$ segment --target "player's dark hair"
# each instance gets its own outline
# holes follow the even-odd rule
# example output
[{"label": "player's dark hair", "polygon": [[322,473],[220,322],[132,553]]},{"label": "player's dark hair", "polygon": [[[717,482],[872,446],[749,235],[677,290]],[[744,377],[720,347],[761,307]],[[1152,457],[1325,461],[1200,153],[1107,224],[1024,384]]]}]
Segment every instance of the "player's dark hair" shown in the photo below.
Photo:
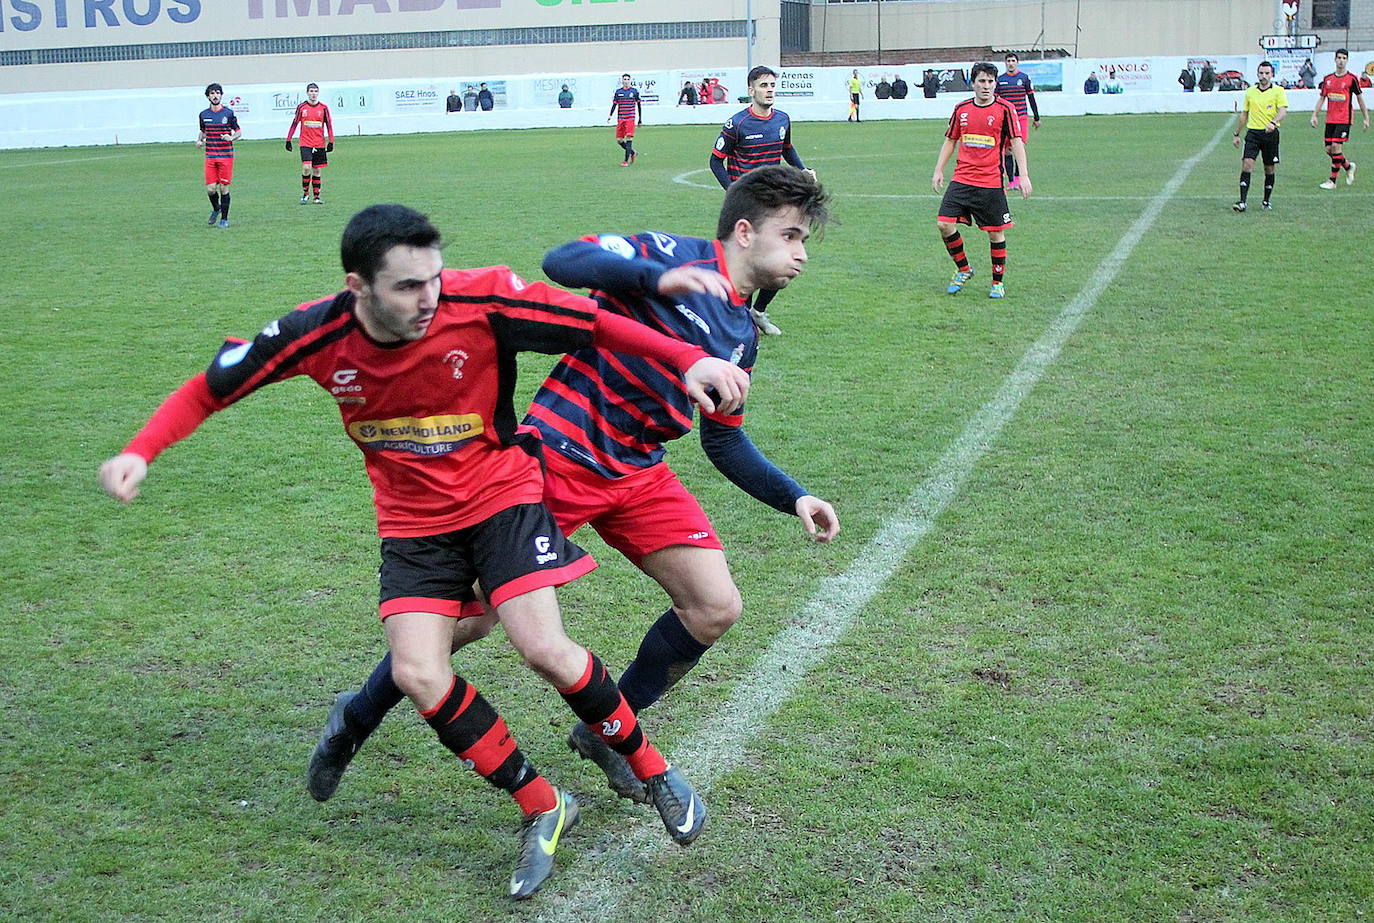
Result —
[{"label": "player's dark hair", "polygon": [[970,71],[969,82],[972,83],[980,73],[987,73],[995,79],[998,75],[998,71],[995,65],[989,62],[980,62],[973,65]]},{"label": "player's dark hair", "polygon": [[772,213],[790,206],[799,208],[811,229],[821,228],[831,220],[829,212],[830,196],[808,172],[787,165],[777,164],[760,167],[747,173],[733,182],[727,190],[718,220],[717,239],[724,240],[730,236],[739,220],[744,218],[756,227]]},{"label": "player's dark hair", "polygon": [[1261,62],[1257,67],[1257,71],[1261,68],[1268,67],[1273,74],[1276,70],[1273,63],[1267,60]]},{"label": "player's dark hair", "polygon": [[377,204],[360,211],[352,217],[343,232],[340,249],[342,266],[346,272],[357,273],[369,283],[373,281],[388,252],[398,244],[422,248],[440,246],[440,233],[426,216],[406,206],[395,204]]},{"label": "player's dark hair", "polygon": [[1333,53],[1336,55],[1345,55],[1348,59],[1349,53],[1348,49],[1343,48],[1339,48]]},{"label": "player's dark hair", "polygon": [[314,89],[318,90],[319,88],[318,84],[312,82],[307,84],[306,90]]},{"label": "player's dark hair", "polygon": [[218,83],[211,83],[207,85],[204,95],[207,97],[213,92],[217,92],[223,95],[223,87]]},{"label": "player's dark hair", "polygon": [[1013,52],[1008,52],[1004,57],[1004,61],[1015,60],[1019,62],[1019,56]]},{"label": "player's dark hair", "polygon": [[628,73],[625,73],[621,75],[623,80],[625,78],[629,78],[632,76]]},{"label": "player's dark hair", "polygon": [[779,76],[775,71],[766,66],[761,65],[755,67],[750,70],[747,76],[747,85],[751,87],[757,80],[766,75],[774,77],[775,79]]}]

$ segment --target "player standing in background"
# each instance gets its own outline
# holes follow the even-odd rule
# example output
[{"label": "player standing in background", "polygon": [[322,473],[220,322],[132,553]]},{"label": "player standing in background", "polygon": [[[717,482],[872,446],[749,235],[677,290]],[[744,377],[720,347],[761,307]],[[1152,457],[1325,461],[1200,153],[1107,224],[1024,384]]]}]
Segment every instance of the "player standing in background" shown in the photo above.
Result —
[{"label": "player standing in background", "polygon": [[1331,170],[1328,180],[1318,185],[1324,189],[1334,189],[1341,170],[1345,169],[1347,186],[1354,183],[1356,164],[1345,159],[1342,145],[1348,141],[1353,117],[1352,97],[1357,98],[1363,117],[1363,127],[1367,132],[1370,127],[1369,113],[1364,100],[1358,78],[1347,70],[1349,52],[1343,48],[1335,51],[1335,71],[1323,78],[1319,86],[1320,93],[1310,122],[1315,129],[1324,101],[1327,107],[1325,130],[1325,149],[1331,160]]},{"label": "player standing in background", "polygon": [[[557,839],[577,821],[577,801],[550,785],[525,758],[493,707],[451,668],[452,642],[476,580],[525,663],[558,690],[574,713],[629,760],[675,841],[686,845],[699,833],[706,809],[689,784],[652,746],[600,660],[565,635],[554,589],[595,568],[592,559],[565,538],[542,502],[543,477],[537,442],[517,429],[509,358],[517,351],[559,352],[595,345],[650,358],[707,412],[735,413],[749,387],[746,373],[698,348],[602,310],[590,299],[521,279],[504,266],[467,270],[444,270],[438,232],[425,216],[401,205],[376,205],[352,217],[341,240],[346,290],[311,302],[271,323],[251,342],[227,341],[206,372],[190,379],[167,399],[125,450],[101,466],[100,483],[118,501],[133,501],[153,459],[209,417],[268,384],[305,374],[336,398],[344,427],[362,453],[373,488],[381,539],[380,608],[397,684],[451,752],[516,801],[526,818],[510,894],[519,899],[533,894],[551,872]],[[705,395],[708,386],[721,396],[718,406]]]},{"label": "player standing in background", "polygon": [[[1012,104],[1017,114],[1022,143],[1028,143],[1031,125],[1038,130],[1040,118],[1031,80],[1027,74],[1019,70],[1019,57],[1013,53],[1008,53],[1005,57],[1006,71],[997,77],[996,95]],[[1017,189],[1019,184],[1016,161],[1008,150],[1003,156],[1003,169],[1008,181],[1008,188]],[[1033,114],[1033,123],[1029,118]]]},{"label": "player standing in background", "polygon": [[209,227],[229,228],[230,188],[232,180],[234,151],[233,142],[241,137],[242,132],[233,110],[221,104],[223,89],[219,83],[210,83],[204,92],[211,105],[199,114],[197,146],[204,149],[205,161],[204,174],[206,189],[212,208],[208,222]]},{"label": "player standing in background", "polygon": [[846,81],[850,99],[850,107],[847,121],[858,123],[860,119],[860,106],[862,98],[862,83],[858,71],[854,68],[851,77]]},{"label": "player standing in background", "polygon": [[[539,432],[545,448],[545,502],[567,536],[587,524],[664,589],[672,604],[652,625],[620,681],[620,690],[634,713],[650,706],[685,675],[740,616],[742,604],[717,535],[704,511],[665,462],[665,443],[688,434],[693,413],[678,381],[664,375],[655,363],[602,348],[584,348],[563,357],[534,398],[525,421]],[[828,197],[811,176],[786,166],[768,166],[748,174],[727,190],[714,241],[659,233],[590,236],[550,251],[544,263],[546,273],[561,284],[590,288],[604,310],[626,316],[751,370],[757,356],[757,334],[744,307],[749,293],[763,286],[781,288],[805,268],[807,236],[828,219]],[[825,543],[839,533],[838,518],[830,504],[811,495],[764,456],[744,433],[743,410],[701,414],[700,438],[707,457],[732,482],[758,501],[799,518],[808,534]],[[358,693],[341,695],[309,764],[308,787],[317,799],[327,800],[359,746],[403,698],[386,657]],[[568,740],[575,752],[597,763],[620,796],[647,802],[646,790],[624,758],[585,727],[575,725]],[[484,635],[493,622],[490,615],[462,623],[472,631],[454,643],[467,643]]]},{"label": "player standing in background", "polygon": [[1004,298],[1005,292],[1003,279],[1007,252],[1006,231],[1014,225],[1002,181],[1002,153],[1010,149],[1020,171],[1019,190],[1024,200],[1032,194],[1024,144],[1019,135],[1019,118],[1010,103],[996,96],[997,71],[994,65],[984,62],[973,65],[971,73],[975,96],[958,104],[952,113],[932,179],[932,188],[939,194],[944,184],[944,168],[957,147],[956,169],[939,207],[937,225],[947,250],[957,266],[946,293],[958,294],[973,275],[957,225],[977,223],[989,236],[992,272],[991,298]]},{"label": "player standing in background", "polygon": [[314,204],[322,204],[321,193],[322,178],[321,169],[328,165],[327,154],[334,149],[334,130],[328,105],[318,100],[319,86],[312,82],[306,86],[307,100],[297,106],[285,142],[286,151],[292,151],[292,138],[299,124],[300,128],[301,190],[300,204],[306,204],[312,191]]},{"label": "player standing in background", "polygon": [[625,167],[634,162],[637,156],[633,146],[636,125],[637,121],[642,122],[642,101],[638,90],[631,86],[631,77],[628,73],[622,75],[621,86],[614,92],[608,119],[616,118],[615,136],[617,143],[624,150],[624,158],[620,166]]},{"label": "player standing in background", "polygon": [[1239,182],[1239,200],[1232,206],[1235,212],[1244,212],[1247,208],[1247,200],[1255,157],[1261,155],[1265,174],[1262,208],[1271,210],[1271,196],[1275,180],[1276,165],[1279,161],[1280,124],[1286,115],[1288,106],[1285,89],[1273,83],[1274,66],[1270,61],[1263,61],[1257,67],[1257,83],[1246,90],[1234,138],[1234,146],[1241,148],[1241,129],[1246,128],[1241,172]]},{"label": "player standing in background", "polygon": [[[728,190],[732,183],[756,168],[784,162],[808,172],[815,180],[815,171],[807,169],[792,144],[790,120],[788,114],[774,107],[778,74],[767,66],[756,66],[749,72],[747,80],[751,104],[726,121],[715,143],[709,162],[713,174],[723,188]],[[776,290],[764,288],[756,292],[749,311],[763,334],[778,335],[782,332],[768,317],[767,308],[777,294]]]}]

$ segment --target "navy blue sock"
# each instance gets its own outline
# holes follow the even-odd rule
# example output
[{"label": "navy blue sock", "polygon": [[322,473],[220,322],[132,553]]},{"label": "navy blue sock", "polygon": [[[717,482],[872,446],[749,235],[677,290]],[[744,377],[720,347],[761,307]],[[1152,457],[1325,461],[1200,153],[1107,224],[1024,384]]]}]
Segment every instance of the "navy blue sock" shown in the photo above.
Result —
[{"label": "navy blue sock", "polygon": [[220,197],[220,212],[222,219],[227,220],[229,214],[231,195],[227,192],[223,192]]},{"label": "navy blue sock", "polygon": [[207,195],[212,206],[212,210],[218,213],[220,209],[220,195],[216,192],[212,192]]},{"label": "navy blue sock", "polygon": [[669,609],[651,627],[642,641],[636,657],[624,670],[618,686],[633,711],[637,713],[651,705],[693,668],[709,647],[694,639],[673,609]]},{"label": "navy blue sock", "polygon": [[345,716],[349,729],[357,736],[366,737],[379,725],[387,713],[404,699],[404,695],[392,678],[392,658],[389,651],[375,668],[358,693],[345,710]]}]

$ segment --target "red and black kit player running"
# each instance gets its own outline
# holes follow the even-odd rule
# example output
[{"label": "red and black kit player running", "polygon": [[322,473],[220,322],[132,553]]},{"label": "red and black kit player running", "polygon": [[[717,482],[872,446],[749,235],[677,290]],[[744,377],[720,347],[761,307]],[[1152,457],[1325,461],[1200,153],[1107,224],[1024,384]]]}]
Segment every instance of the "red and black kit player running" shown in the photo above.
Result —
[{"label": "red and black kit player running", "polygon": [[401,205],[376,205],[354,216],[344,231],[341,248],[347,288],[274,320],[251,342],[227,341],[204,373],[194,376],[168,398],[124,451],[101,466],[100,483],[118,501],[133,500],[153,458],[209,417],[264,386],[304,374],[335,398],[346,431],[360,449],[373,487],[381,543],[380,610],[397,684],[451,752],[516,801],[526,819],[509,894],[518,899],[531,896],[551,873],[557,839],[578,820],[576,799],[549,784],[519,750],[500,716],[475,688],[453,672],[450,657],[463,610],[477,583],[525,662],[557,688],[576,716],[626,759],[645,783],[672,837],[689,842],[699,831],[705,808],[686,780],[650,743],[600,660],[565,635],[554,589],[596,567],[588,555],[565,538],[545,506],[537,439],[518,431],[512,399],[517,351],[559,352],[595,345],[648,357],[686,375],[686,391],[707,411],[734,412],[749,385],[744,371],[697,348],[600,309],[594,301],[542,284],[525,282],[505,267],[444,270],[437,231],[425,216]]},{"label": "red and black kit player running", "polygon": [[[742,176],[758,167],[785,163],[808,172],[815,178],[815,172],[806,168],[792,142],[791,124],[789,115],[774,106],[778,74],[767,66],[756,66],[748,74],[747,82],[751,101],[750,106],[738,112],[725,122],[712,150],[709,164],[713,174],[725,190]],[[778,291],[764,288],[756,292],[750,307],[751,315],[761,332],[771,335],[781,335],[781,330],[771,322],[766,310]]]},{"label": "red and black kit player running", "polygon": [[319,86],[312,82],[306,86],[307,100],[297,106],[285,140],[286,151],[292,151],[292,137],[300,126],[301,204],[307,204],[313,192],[313,204],[322,204],[321,193],[322,178],[321,169],[328,165],[327,154],[334,150],[334,129],[328,105],[319,100]]},{"label": "red and black kit player running", "polygon": [[207,224],[212,227],[227,228],[231,197],[228,189],[232,182],[234,151],[234,141],[241,137],[242,133],[234,111],[221,103],[224,88],[218,83],[210,83],[204,91],[211,105],[198,116],[198,135],[196,145],[204,149],[204,181],[212,209]]},{"label": "red and black kit player running", "polygon": [[1357,165],[1345,157],[1343,145],[1348,142],[1353,118],[1353,104],[1357,99],[1363,116],[1363,128],[1367,131],[1370,127],[1370,118],[1362,93],[1358,77],[1347,70],[1349,52],[1342,48],[1335,52],[1335,71],[1323,78],[1319,86],[1319,96],[1311,118],[1312,127],[1316,127],[1323,104],[1327,107],[1325,127],[1325,149],[1331,161],[1330,175],[1319,187],[1325,189],[1334,189],[1341,170],[1345,171],[1347,184],[1353,184]]},{"label": "red and black kit player running", "polygon": [[631,76],[627,73],[621,76],[621,87],[615,89],[608,119],[615,118],[615,136],[617,144],[622,147],[624,155],[621,166],[628,166],[636,160],[637,156],[633,144],[637,120],[642,123],[642,101],[638,89],[632,86]]},{"label": "red and black kit player running", "polygon": [[[664,589],[672,605],[651,623],[618,686],[635,713],[650,706],[683,678],[741,615],[742,605],[718,536],[704,510],[666,463],[667,444],[691,432],[694,411],[676,376],[666,375],[657,362],[599,348],[584,348],[563,356],[532,400],[525,422],[539,433],[545,447],[545,502],[566,535],[588,526]],[[730,187],[720,210],[716,240],[653,232],[588,236],[547,253],[544,272],[561,284],[591,288],[600,305],[751,370],[758,355],[758,335],[745,308],[747,296],[761,286],[783,287],[805,269],[807,236],[828,219],[828,197],[808,173],[777,164],[751,172]],[[718,470],[753,498],[799,519],[807,534],[824,543],[840,532],[833,506],[806,491],[758,450],[745,432],[743,407],[731,413],[700,413],[701,448]],[[321,738],[311,759],[307,785],[317,797],[328,797],[361,744],[402,699],[387,656],[346,704],[346,720]],[[571,730],[569,746],[604,770],[613,791],[639,802],[651,797],[626,759],[581,723]],[[483,636],[492,616],[469,620],[475,631],[463,643]]]},{"label": "red and black kit player running", "polygon": [[938,194],[944,185],[944,168],[957,147],[956,169],[938,210],[937,226],[956,268],[946,292],[957,295],[973,275],[957,225],[975,224],[989,234],[993,282],[988,297],[1001,299],[1005,294],[1003,279],[1007,252],[1006,231],[1014,225],[1002,181],[1004,152],[1010,151],[1019,168],[1021,196],[1029,199],[1032,189],[1016,111],[1008,102],[995,96],[996,66],[982,61],[970,69],[975,96],[958,104],[952,113],[932,179],[932,187]]}]

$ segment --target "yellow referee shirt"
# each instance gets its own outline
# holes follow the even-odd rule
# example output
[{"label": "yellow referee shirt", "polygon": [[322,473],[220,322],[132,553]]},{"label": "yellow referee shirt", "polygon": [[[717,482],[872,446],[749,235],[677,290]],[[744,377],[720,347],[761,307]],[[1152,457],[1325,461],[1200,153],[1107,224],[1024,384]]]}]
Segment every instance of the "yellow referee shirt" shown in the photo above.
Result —
[{"label": "yellow referee shirt", "polygon": [[849,84],[849,90],[851,94],[856,95],[860,93],[862,85],[860,78],[851,77],[848,82]]},{"label": "yellow referee shirt", "polygon": [[1256,86],[1252,86],[1245,92],[1244,110],[1247,114],[1246,129],[1263,129],[1275,119],[1279,108],[1288,108],[1288,103],[1284,89],[1276,84],[1271,84],[1267,90],[1262,91]]}]

